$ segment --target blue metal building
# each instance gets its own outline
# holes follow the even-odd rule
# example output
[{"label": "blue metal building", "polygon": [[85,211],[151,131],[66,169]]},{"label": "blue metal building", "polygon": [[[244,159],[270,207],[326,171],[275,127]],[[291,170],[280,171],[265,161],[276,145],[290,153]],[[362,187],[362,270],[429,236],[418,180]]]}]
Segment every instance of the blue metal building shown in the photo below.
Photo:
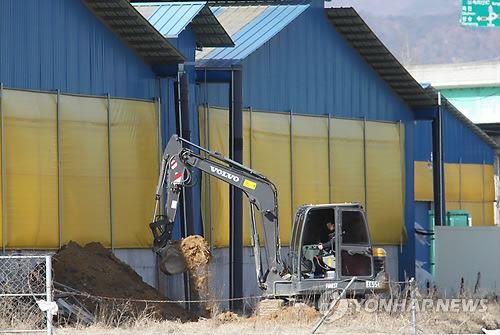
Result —
[{"label": "blue metal building", "polygon": [[[127,0],[76,0],[24,1],[22,7],[15,0],[5,0],[0,3],[0,81],[6,87],[49,91],[60,90],[68,93],[161,100],[163,144],[172,133],[180,132],[198,144],[199,136],[197,106],[205,104],[230,108],[236,75],[241,74],[242,101],[239,107],[247,106],[266,111],[335,116],[380,121],[401,121],[405,130],[405,229],[412,232],[416,217],[423,214],[415,203],[413,176],[415,160],[428,161],[432,149],[431,120],[437,119],[437,97],[435,92],[424,89],[411,77],[352,9],[324,9],[320,0],[273,5],[247,6],[209,6],[208,2],[135,4],[135,10]],[[492,141],[450,105],[445,104],[442,110],[444,153],[445,162],[491,163],[493,155]],[[188,196],[191,227],[184,227],[184,233],[202,233],[201,216],[199,212],[200,190],[196,188]],[[413,234],[409,233],[400,261],[400,276],[414,275],[415,246]],[[182,81],[187,96],[184,104],[178,103]]]}]

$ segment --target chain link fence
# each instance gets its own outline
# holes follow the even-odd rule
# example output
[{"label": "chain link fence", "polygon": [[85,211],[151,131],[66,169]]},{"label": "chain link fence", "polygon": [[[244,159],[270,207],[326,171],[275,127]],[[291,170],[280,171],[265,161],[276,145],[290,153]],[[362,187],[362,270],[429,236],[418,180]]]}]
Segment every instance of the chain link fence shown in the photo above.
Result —
[{"label": "chain link fence", "polygon": [[51,256],[0,256],[0,333],[26,333],[45,332],[50,335],[52,334],[52,317],[57,311],[57,306],[52,301],[52,271]]}]

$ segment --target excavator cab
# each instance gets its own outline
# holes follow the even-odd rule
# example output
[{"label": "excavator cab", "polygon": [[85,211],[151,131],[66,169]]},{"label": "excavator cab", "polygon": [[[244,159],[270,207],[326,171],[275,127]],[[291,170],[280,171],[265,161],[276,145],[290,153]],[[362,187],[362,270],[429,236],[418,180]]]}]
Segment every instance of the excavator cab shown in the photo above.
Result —
[{"label": "excavator cab", "polygon": [[[292,239],[290,247],[290,262],[292,274],[305,290],[313,285],[317,286],[319,282],[324,282],[325,287],[334,285],[335,282],[344,281],[355,276],[362,282],[369,283],[377,288],[382,288],[381,284],[372,284],[377,280],[385,279],[385,251],[381,248],[374,248],[371,243],[370,234],[364,210],[360,204],[347,203],[343,204],[307,205],[300,207],[297,211],[292,230]],[[329,223],[333,223],[334,229]]]}]

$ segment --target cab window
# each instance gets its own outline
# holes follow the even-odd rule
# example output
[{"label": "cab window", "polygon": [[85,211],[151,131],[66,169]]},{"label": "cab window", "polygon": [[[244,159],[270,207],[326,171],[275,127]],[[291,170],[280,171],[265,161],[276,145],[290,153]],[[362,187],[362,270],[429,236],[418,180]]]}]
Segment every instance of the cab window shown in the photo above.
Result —
[{"label": "cab window", "polygon": [[335,224],[334,215],[334,210],[330,208],[318,208],[316,209],[311,209],[308,214],[305,225],[303,235],[303,245],[310,245],[327,242],[329,241],[329,234],[330,232],[327,227],[328,222]]},{"label": "cab window", "polygon": [[358,211],[342,211],[342,244],[352,244],[363,245],[369,243],[368,233],[366,224],[364,220],[362,212]]}]

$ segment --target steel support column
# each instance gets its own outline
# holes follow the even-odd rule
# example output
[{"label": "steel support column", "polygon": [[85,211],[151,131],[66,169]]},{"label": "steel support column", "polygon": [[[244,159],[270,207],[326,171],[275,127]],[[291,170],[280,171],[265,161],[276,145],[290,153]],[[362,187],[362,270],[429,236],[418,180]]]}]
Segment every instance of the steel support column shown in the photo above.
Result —
[{"label": "steel support column", "polygon": [[446,212],[445,199],[444,176],[444,164],[443,141],[443,115],[441,103],[441,96],[439,92],[438,97],[437,116],[432,120],[432,133],[433,173],[434,206],[434,210],[435,226],[441,226],[445,225],[445,218]]},{"label": "steel support column", "polygon": [[[184,71],[184,67],[180,64],[177,79],[176,105],[177,113],[177,121],[178,125],[177,130],[181,137],[191,141],[191,133],[189,109],[189,77],[188,73]],[[184,237],[194,234],[193,219],[193,192],[191,188],[188,187],[183,189],[181,197],[182,201],[181,222],[181,235]],[[190,278],[188,273],[184,273],[184,290],[185,300],[191,301],[192,296]],[[191,303],[187,303],[186,307],[191,310]]]},{"label": "steel support column", "polygon": [[[231,186],[230,191],[230,259],[229,263],[230,269],[230,278],[229,287],[231,300],[243,297],[243,223],[242,192]],[[243,128],[242,105],[242,75],[239,69],[231,70],[229,113],[229,136],[230,158],[239,163],[243,163]],[[242,300],[232,300],[230,305],[232,310],[242,310]]]}]

